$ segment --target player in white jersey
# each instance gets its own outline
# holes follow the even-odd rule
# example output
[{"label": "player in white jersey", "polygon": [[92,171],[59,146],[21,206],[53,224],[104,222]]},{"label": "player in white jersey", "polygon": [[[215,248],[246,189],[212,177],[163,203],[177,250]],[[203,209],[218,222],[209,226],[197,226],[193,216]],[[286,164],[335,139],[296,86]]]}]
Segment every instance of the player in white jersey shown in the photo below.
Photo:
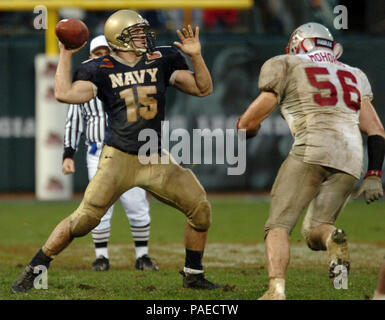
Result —
[{"label": "player in white jersey", "polygon": [[287,122],[294,139],[290,153],[279,170],[271,192],[271,201],[268,220],[265,225],[265,241],[269,283],[269,288],[260,299],[285,299],[285,276],[290,257],[289,236],[302,212],[308,208],[302,227],[302,233],[310,249],[315,250],[327,250],[329,262],[329,274],[331,279],[335,279],[339,274],[347,273],[350,267],[346,235],[342,229],[336,229],[334,223],[348,200],[356,183],[361,175],[363,164],[362,132],[368,136],[368,153],[369,159],[368,170],[356,197],[363,193],[368,204],[384,195],[381,180],[385,148],[384,129],[378,116],[371,103],[372,91],[366,75],[360,70],[337,61],[342,52],[342,47],[336,43],[327,28],[317,23],[307,23],[296,29],[291,36],[287,48],[287,54],[274,57],[265,62],[261,70],[258,83],[261,93],[240,118],[236,128],[245,130],[248,138],[256,134],[262,121],[271,114],[279,104],[282,115]]},{"label": "player in white jersey", "polygon": [[[101,152],[105,129],[106,117],[102,103],[97,97],[87,103],[79,105],[70,105],[67,118],[64,142],[64,149],[62,170],[64,174],[75,173],[75,165],[73,159],[74,154],[77,149],[81,134],[85,132],[86,142],[88,146],[87,155],[87,162],[88,174],[90,181],[96,173]],[[123,194],[120,199],[129,221],[135,247],[136,261],[135,268],[139,270],[158,270],[157,265],[153,262],[148,254],[148,242],[150,234],[150,225],[149,204],[146,197],[146,191],[138,187],[134,187]],[[95,247],[96,260],[92,264],[92,269],[98,271],[107,271],[109,267],[108,243],[110,235],[110,223],[115,205],[112,205],[96,227],[91,232]],[[106,38],[102,35],[94,38],[90,44],[90,59],[97,58],[108,54],[110,51]]]}]

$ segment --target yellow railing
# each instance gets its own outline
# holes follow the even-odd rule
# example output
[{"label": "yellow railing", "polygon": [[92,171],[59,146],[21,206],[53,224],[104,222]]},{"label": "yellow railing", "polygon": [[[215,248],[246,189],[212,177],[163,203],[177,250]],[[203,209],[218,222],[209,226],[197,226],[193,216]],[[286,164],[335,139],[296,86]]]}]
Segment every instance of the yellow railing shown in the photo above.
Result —
[{"label": "yellow railing", "polygon": [[47,10],[48,27],[46,31],[45,42],[46,54],[57,54],[58,50],[55,32],[55,26],[58,20],[58,16],[57,9],[64,7],[77,7],[86,10],[116,10],[125,8],[136,9],[182,9],[186,10],[198,8],[203,9],[250,9],[253,5],[253,0],[0,0],[0,11],[25,11],[32,10],[37,6],[45,6]]},{"label": "yellow railing", "polygon": [[223,8],[248,9],[253,6],[253,0],[0,0],[0,10],[6,11],[23,10],[29,10],[38,5],[43,5],[50,8],[57,9],[63,7],[78,7],[87,10],[106,10],[127,8],[146,9],[173,9],[178,8],[182,9],[205,8]]}]

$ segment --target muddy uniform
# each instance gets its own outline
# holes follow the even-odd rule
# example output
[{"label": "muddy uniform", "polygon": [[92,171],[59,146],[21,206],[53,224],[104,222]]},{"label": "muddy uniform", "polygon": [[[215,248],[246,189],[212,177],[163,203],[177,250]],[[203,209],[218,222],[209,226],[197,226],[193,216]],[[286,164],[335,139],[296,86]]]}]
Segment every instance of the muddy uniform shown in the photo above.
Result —
[{"label": "muddy uniform", "polygon": [[269,217],[265,227],[265,232],[272,228],[281,227],[291,231],[303,210],[310,204],[302,229],[305,238],[310,229],[320,224],[334,224],[339,213],[343,208],[355,184],[360,177],[363,165],[363,151],[361,134],[359,128],[359,115],[361,100],[365,98],[372,99],[371,87],[365,74],[360,70],[338,62],[329,50],[318,50],[307,54],[277,56],[267,61],[262,67],[259,79],[259,90],[276,93],[281,112],[287,123],[294,138],[294,142],[289,155],[280,168],[271,192],[272,200]]},{"label": "muddy uniform", "polygon": [[[165,96],[167,87],[173,84],[178,70],[184,70],[188,69],[185,59],[177,50],[171,47],[157,47],[155,52],[150,55],[144,55],[135,63],[129,63],[115,55],[107,55],[84,64],[74,75],[74,80],[84,80],[93,82],[95,93],[104,104],[108,117],[103,150],[101,154],[97,172],[90,182],[85,192],[84,198],[78,209],[71,216],[72,229],[77,231],[75,236],[80,236],[87,233],[95,227],[107,210],[125,191],[137,186],[147,190],[158,199],[179,209],[186,214],[188,223],[195,229],[204,231],[208,229],[211,222],[211,209],[203,188],[191,170],[183,168],[176,163],[169,154],[161,149],[161,122],[164,118],[165,112]],[[147,141],[140,141],[139,136],[143,129],[148,129],[155,133],[155,146],[151,155],[153,161],[147,164],[140,160],[140,149]],[[165,156],[170,160],[168,164],[163,164]]]}]

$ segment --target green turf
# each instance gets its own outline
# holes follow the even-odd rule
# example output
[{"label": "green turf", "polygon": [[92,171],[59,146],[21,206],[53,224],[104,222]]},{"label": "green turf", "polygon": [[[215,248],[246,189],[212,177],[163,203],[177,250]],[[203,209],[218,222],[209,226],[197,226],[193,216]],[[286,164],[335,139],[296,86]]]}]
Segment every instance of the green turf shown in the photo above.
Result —
[{"label": "green turf", "polygon": [[[120,204],[116,206],[112,222],[110,246],[116,251],[110,252],[111,270],[103,273],[90,271],[89,267],[94,258],[91,235],[77,239],[53,262],[49,272],[49,290],[32,290],[26,294],[16,295],[10,294],[10,286],[25,265],[44,242],[57,223],[77,207],[80,201],[58,202],[14,201],[4,201],[0,203],[0,299],[179,299],[254,299],[260,296],[267,287],[267,273],[263,261],[264,249],[250,256],[239,254],[244,249],[250,250],[257,244],[263,249],[263,226],[268,214],[269,202],[250,198],[211,198],[213,213],[213,223],[208,235],[208,246],[212,245],[211,253],[205,258],[207,277],[216,282],[227,284],[224,288],[213,291],[195,291],[181,288],[181,277],[177,271],[183,267],[184,259],[183,236],[185,221],[183,214],[172,208],[156,201],[151,201],[151,229],[150,250],[161,268],[159,272],[147,273],[133,270],[134,261],[132,242],[127,219]],[[293,254],[287,276],[287,299],[366,299],[372,296],[376,284],[380,260],[365,264],[365,250],[362,250],[362,264],[350,272],[348,290],[337,290],[332,287],[327,278],[327,268],[326,264],[316,262],[303,265],[299,264],[301,258]],[[384,201],[367,205],[361,201],[349,202],[336,224],[347,231],[350,243],[374,245],[385,250],[385,236]],[[291,237],[291,244],[305,247],[300,233],[301,218]]]}]

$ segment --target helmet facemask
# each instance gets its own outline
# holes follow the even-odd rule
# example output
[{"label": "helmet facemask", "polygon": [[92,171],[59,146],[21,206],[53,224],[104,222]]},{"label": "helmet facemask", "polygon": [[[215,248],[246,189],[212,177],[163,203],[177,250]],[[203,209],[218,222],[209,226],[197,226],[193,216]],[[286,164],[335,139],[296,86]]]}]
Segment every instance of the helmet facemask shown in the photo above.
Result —
[{"label": "helmet facemask", "polygon": [[[125,51],[134,51],[137,55],[141,55],[145,53],[152,53],[154,50],[155,44],[154,46],[155,37],[154,32],[150,32],[150,27],[147,21],[136,24],[128,27],[123,30],[120,36],[116,38],[128,49]],[[139,47],[135,45],[135,40],[141,40],[144,39],[145,43],[144,47]]]},{"label": "helmet facemask", "polygon": [[305,38],[301,37],[301,36],[298,31],[294,31],[291,35],[288,43],[285,49],[286,54],[297,54],[299,51],[299,46],[300,42]]}]

